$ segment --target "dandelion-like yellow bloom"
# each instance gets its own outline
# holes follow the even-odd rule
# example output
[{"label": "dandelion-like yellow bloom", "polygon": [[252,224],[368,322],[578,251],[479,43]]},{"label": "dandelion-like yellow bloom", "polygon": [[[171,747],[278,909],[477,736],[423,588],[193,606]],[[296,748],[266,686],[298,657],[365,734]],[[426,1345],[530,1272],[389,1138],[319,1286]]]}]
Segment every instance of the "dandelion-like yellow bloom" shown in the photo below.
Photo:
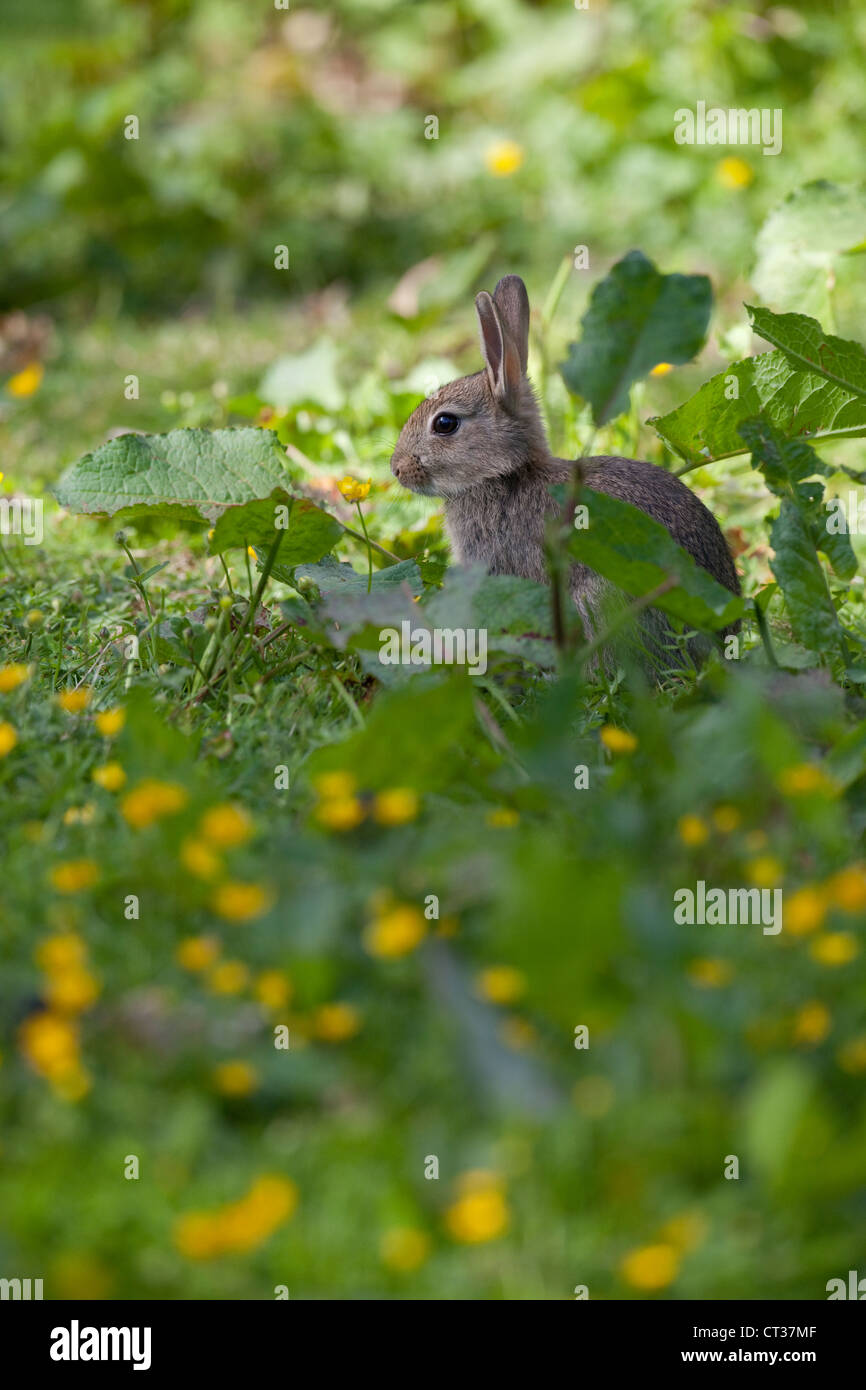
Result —
[{"label": "dandelion-like yellow bloom", "polygon": [[392,959],[404,956],[416,949],[424,938],[427,928],[426,921],[420,909],[410,904],[398,904],[384,910],[365,928],[363,939],[365,948],[371,955],[386,959]]},{"label": "dandelion-like yellow bloom", "polygon": [[382,791],[375,796],[373,804],[373,818],[377,823],[387,826],[397,826],[414,820],[418,816],[419,800],[416,791],[406,788],[393,788]]},{"label": "dandelion-like yellow bloom", "polygon": [[785,930],[795,936],[807,935],[822,926],[828,910],[827,894],[820,888],[807,884],[786,897],[783,902],[783,925]]},{"label": "dandelion-like yellow bloom", "polygon": [[522,147],[514,141],[509,139],[501,139],[488,146],[484,155],[485,164],[489,172],[496,177],[509,177],[519,170],[524,161],[524,152]]},{"label": "dandelion-like yellow bloom", "polygon": [[507,965],[500,965],[483,969],[476,977],[476,987],[479,994],[494,1004],[505,1005],[513,1003],[526,992],[526,978],[520,971]]},{"label": "dandelion-like yellow bloom", "polygon": [[358,826],[363,820],[365,815],[364,807],[358,797],[333,798],[320,802],[315,811],[316,820],[327,829],[342,832],[350,831]]},{"label": "dandelion-like yellow bloom", "polygon": [[338,490],[346,501],[357,502],[366,499],[371,489],[371,481],[362,482],[347,474],[337,484]]},{"label": "dandelion-like yellow bloom", "polygon": [[50,872],[50,882],[57,892],[69,895],[84,891],[92,887],[100,880],[100,870],[96,862],[90,859],[81,859],[61,862],[53,867]]},{"label": "dandelion-like yellow bloom", "polygon": [[112,761],[95,768],[92,773],[92,780],[105,790],[112,793],[120,790],[126,783],[126,773],[119,762]]},{"label": "dandelion-like yellow bloom", "polygon": [[851,963],[859,954],[859,942],[853,934],[848,932],[836,932],[819,935],[810,945],[810,953],[814,960],[829,967],[836,967]]},{"label": "dandelion-like yellow bloom", "polygon": [[57,702],[64,711],[71,714],[77,714],[83,712],[88,706],[92,697],[92,692],[89,688],[81,686],[75,689],[70,689],[60,692],[57,696]]},{"label": "dandelion-like yellow bloom", "polygon": [[747,162],[736,156],[728,156],[721,160],[716,167],[716,177],[719,183],[725,188],[732,191],[739,191],[749,186],[754,180],[754,170]]},{"label": "dandelion-like yellow bloom", "polygon": [[445,1224],[451,1236],[462,1243],[476,1244],[494,1240],[504,1235],[509,1225],[510,1215],[501,1181],[494,1175],[484,1173],[470,1174],[463,1175],[460,1184],[461,1194],[453,1205],[445,1213]]},{"label": "dandelion-like yellow bloom", "polygon": [[679,1268],[679,1254],[672,1244],[660,1244],[636,1248],[624,1258],[620,1266],[620,1272],[625,1282],[635,1289],[648,1292],[654,1292],[669,1286],[676,1279]]},{"label": "dandelion-like yellow bloom", "polygon": [[175,951],[175,958],[181,967],[191,972],[200,972],[209,968],[217,959],[221,949],[219,941],[215,938],[210,936],[186,937],[178,945]]},{"label": "dandelion-like yellow bloom", "polygon": [[256,1069],[243,1060],[231,1060],[219,1064],[214,1068],[213,1079],[216,1090],[223,1095],[231,1098],[248,1096],[258,1087],[259,1079]]},{"label": "dandelion-like yellow bloom", "polygon": [[248,922],[264,914],[272,906],[273,896],[269,889],[258,883],[235,881],[226,881],[216,888],[212,901],[213,910],[224,920],[236,923]]},{"label": "dandelion-like yellow bloom", "polygon": [[665,362],[660,362],[651,369],[650,375],[656,377],[667,375],[674,370],[673,364]]},{"label": "dandelion-like yellow bloom", "polygon": [[406,1227],[399,1227],[384,1231],[380,1243],[380,1252],[382,1263],[389,1269],[398,1273],[412,1272],[424,1263],[429,1253],[431,1243],[428,1234],[416,1228]]},{"label": "dandelion-like yellow bloom", "polygon": [[120,805],[121,812],[129,825],[135,829],[146,829],[163,817],[177,814],[184,809],[189,798],[185,788],[175,783],[163,782],[156,779],[145,779],[125,795]]},{"label": "dandelion-like yellow bloom", "polygon": [[81,937],[74,933],[67,932],[48,937],[39,943],[34,953],[34,958],[41,969],[48,974],[60,973],[82,965],[86,956],[86,947]]},{"label": "dandelion-like yellow bloom", "polygon": [[855,864],[845,868],[831,877],[825,886],[830,902],[844,911],[851,913],[863,911],[866,907],[866,867],[861,864]]},{"label": "dandelion-like yellow bloom", "polygon": [[678,835],[683,844],[689,847],[697,847],[705,843],[709,837],[709,829],[705,821],[697,815],[691,814],[681,816],[677,824]]},{"label": "dandelion-like yellow bloom", "polygon": [[755,886],[761,888],[780,887],[784,872],[781,864],[774,856],[765,855],[756,858],[747,865],[747,872],[751,883]]},{"label": "dandelion-like yellow bloom", "polygon": [[496,807],[487,812],[485,819],[487,825],[492,828],[499,829],[510,829],[516,827],[519,823],[520,817],[518,812],[510,807]]},{"label": "dandelion-like yellow bloom", "polygon": [[29,679],[32,673],[32,669],[28,664],[16,663],[0,668],[0,693],[8,693],[14,690]]},{"label": "dandelion-like yellow bloom", "polygon": [[199,839],[188,837],[182,841],[179,853],[180,860],[184,867],[195,876],[207,880],[216,878],[222,870],[222,861],[209,844]]},{"label": "dandelion-like yellow bloom", "polygon": [[5,757],[14,749],[18,742],[18,735],[13,725],[8,722],[4,721],[0,723],[0,757]]},{"label": "dandelion-like yellow bloom", "polygon": [[51,1008],[60,1014],[77,1014],[90,1008],[99,996],[99,983],[89,971],[79,966],[73,966],[69,968],[55,973],[50,977],[46,991],[46,997]]},{"label": "dandelion-like yellow bloom", "polygon": [[299,1198],[298,1189],[291,1180],[280,1175],[266,1175],[256,1180],[246,1195],[235,1202],[211,1212],[190,1212],[179,1218],[175,1225],[174,1242],[180,1252],[190,1259],[207,1259],[230,1253],[241,1253],[256,1248],[294,1214]]},{"label": "dandelion-like yellow bloom", "polygon": [[206,811],[199,822],[199,833],[201,837],[215,847],[222,849],[234,848],[243,844],[250,838],[253,832],[252,819],[244,808],[234,803],[222,803]]},{"label": "dandelion-like yellow bloom", "polygon": [[600,730],[599,737],[604,747],[614,754],[625,755],[633,753],[638,747],[637,737],[628,731],[612,725],[605,725]]},{"label": "dandelion-like yellow bloom", "polygon": [[802,1005],[793,1022],[793,1038],[795,1042],[807,1045],[817,1045],[827,1037],[831,1027],[831,1017],[829,1011],[822,1002],[814,1000]]},{"label": "dandelion-like yellow bloom", "polygon": [[689,977],[694,984],[702,988],[720,988],[726,986],[733,979],[734,971],[732,965],[727,961],[717,958],[696,958],[689,963],[687,970]]},{"label": "dandelion-like yellow bloom", "polygon": [[11,377],[7,384],[7,389],[12,396],[18,398],[25,398],[34,394],[39,388],[44,377],[44,368],[41,363],[33,362],[24,367],[21,371]]},{"label": "dandelion-like yellow bloom", "polygon": [[293,994],[293,989],[291,981],[281,970],[272,969],[263,972],[258,976],[255,982],[254,992],[257,999],[267,1008],[276,1010],[281,1009],[289,1003]]},{"label": "dandelion-like yellow bloom", "polygon": [[349,1004],[337,1000],[318,1007],[313,1014],[312,1027],[314,1036],[322,1041],[335,1043],[346,1041],[357,1034],[361,1026],[361,1016],[359,1010]]},{"label": "dandelion-like yellow bloom", "polygon": [[111,738],[119,734],[124,726],[126,718],[126,713],[123,707],[119,706],[95,714],[94,723],[99,733],[106,738]]},{"label": "dandelion-like yellow bloom", "polygon": [[323,800],[351,797],[357,789],[357,780],[351,772],[344,770],[320,773],[313,781],[314,788],[319,798]]},{"label": "dandelion-like yellow bloom", "polygon": [[80,1066],[78,1029],[71,1020],[52,1011],[44,1011],[30,1015],[21,1025],[18,1034],[19,1048],[35,1070],[50,1080],[57,1080],[76,1071]]},{"label": "dandelion-like yellow bloom", "polygon": [[245,988],[249,979],[249,971],[245,963],[235,960],[226,960],[214,966],[207,977],[207,983],[212,992],[221,995],[231,995],[239,993]]}]

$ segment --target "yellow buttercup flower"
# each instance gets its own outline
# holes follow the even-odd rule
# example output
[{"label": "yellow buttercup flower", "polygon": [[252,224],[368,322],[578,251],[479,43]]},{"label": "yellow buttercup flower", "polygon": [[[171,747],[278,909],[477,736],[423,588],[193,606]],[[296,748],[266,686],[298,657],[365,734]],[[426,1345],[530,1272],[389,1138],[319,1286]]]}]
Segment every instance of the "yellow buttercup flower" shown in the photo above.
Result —
[{"label": "yellow buttercup flower", "polygon": [[802,763],[783,769],[776,782],[783,794],[791,797],[821,794],[829,795],[837,792],[836,784],[823,768],[814,763]]},{"label": "yellow buttercup flower", "polygon": [[509,177],[519,170],[524,161],[524,152],[521,146],[511,139],[501,139],[489,145],[485,151],[484,158],[488,171],[496,177]]},{"label": "yellow buttercup flower", "polygon": [[187,870],[195,876],[207,880],[216,878],[222,870],[222,860],[209,845],[199,839],[188,837],[181,842],[179,854],[180,861]]},{"label": "yellow buttercup flower", "polygon": [[123,729],[126,718],[126,713],[124,707],[117,707],[99,712],[95,715],[94,722],[99,733],[106,738],[115,737]]},{"label": "yellow buttercup flower", "polygon": [[369,494],[371,487],[371,481],[362,482],[347,474],[337,484],[338,490],[346,501],[357,502],[365,499]]},{"label": "yellow buttercup flower", "polygon": [[375,796],[373,804],[373,818],[377,823],[387,826],[397,826],[414,820],[418,816],[419,799],[414,790],[406,788],[393,788],[380,792]]},{"label": "yellow buttercup flower", "polygon": [[325,1042],[343,1042],[356,1035],[361,1026],[361,1014],[353,1005],[337,1001],[322,1005],[316,1009],[313,1016],[312,1025],[314,1036]]},{"label": "yellow buttercup flower", "polygon": [[241,1060],[233,1060],[218,1064],[214,1069],[213,1077],[215,1088],[219,1093],[228,1097],[242,1097],[250,1094],[257,1088],[259,1081],[257,1070],[246,1062]]},{"label": "yellow buttercup flower", "polygon": [[24,367],[21,371],[11,377],[7,384],[7,389],[11,395],[17,398],[25,398],[34,394],[39,388],[44,377],[44,368],[41,363],[33,362]]},{"label": "yellow buttercup flower", "polygon": [[160,781],[156,779],[145,779],[125,795],[120,805],[121,812],[129,825],[135,829],[146,829],[163,817],[177,814],[184,809],[188,800],[188,795],[185,789],[178,784]]},{"label": "yellow buttercup flower", "polygon": [[800,1008],[793,1022],[793,1037],[795,1042],[807,1045],[817,1045],[825,1039],[831,1029],[831,1017],[829,1011],[821,1001],[809,1001]]},{"label": "yellow buttercup flower", "polygon": [[20,1026],[18,1036],[21,1051],[36,1071],[50,1080],[55,1081],[68,1077],[79,1069],[80,1065],[78,1030],[75,1024],[66,1017],[50,1011],[43,1011],[29,1016]]},{"label": "yellow buttercup flower", "polygon": [[32,673],[32,666],[20,663],[16,663],[0,668],[0,693],[8,693],[14,690],[29,679]]},{"label": "yellow buttercup flower", "polygon": [[18,742],[17,732],[11,723],[4,721],[0,723],[0,757],[5,757],[14,749]]},{"label": "yellow buttercup flower", "polygon": [[638,739],[628,731],[612,725],[606,725],[601,728],[599,736],[604,747],[614,754],[631,754],[638,748]]},{"label": "yellow buttercup flower", "polygon": [[57,892],[64,894],[73,894],[84,891],[92,887],[99,881],[100,875],[99,868],[95,861],[88,859],[81,859],[62,862],[54,866],[50,872],[50,882]]},{"label": "yellow buttercup flower", "polygon": [[127,778],[124,770],[120,763],[113,761],[95,768],[92,773],[92,780],[105,790],[109,792],[117,792],[125,785]]},{"label": "yellow buttercup flower", "polygon": [[501,1181],[494,1174],[480,1173],[464,1174],[460,1182],[461,1195],[445,1214],[446,1227],[453,1238],[463,1243],[476,1244],[496,1239],[505,1234],[509,1224],[510,1216]]},{"label": "yellow buttercup flower", "polygon": [[237,923],[248,922],[264,914],[272,906],[273,896],[269,889],[260,884],[236,881],[227,881],[216,888],[212,901],[213,910],[225,920]]},{"label": "yellow buttercup flower", "polygon": [[827,896],[823,890],[814,886],[807,885],[786,896],[783,901],[783,925],[785,930],[795,936],[807,935],[822,926],[828,910]]},{"label": "yellow buttercup flower", "polygon": [[696,847],[705,843],[709,836],[709,829],[705,821],[693,813],[681,816],[677,824],[678,835],[683,844],[689,847]]},{"label": "yellow buttercup flower", "polygon": [[506,1005],[514,1002],[524,994],[526,989],[526,979],[522,972],[507,965],[500,965],[483,969],[476,977],[476,987],[480,995],[491,1002],[501,1005]]},{"label": "yellow buttercup flower", "polygon": [[854,864],[838,872],[827,881],[825,888],[830,902],[844,911],[851,913],[863,911],[866,907],[866,865]]},{"label": "yellow buttercup flower", "polygon": [[667,375],[674,370],[673,364],[665,362],[660,362],[651,369],[650,375],[656,377]]},{"label": "yellow buttercup flower", "polygon": [[385,1231],[380,1242],[380,1252],[382,1263],[390,1270],[400,1273],[408,1273],[418,1268],[427,1258],[431,1244],[429,1236],[423,1231],[416,1228],[400,1227]]},{"label": "yellow buttercup flower", "polygon": [[753,181],[755,176],[753,168],[744,160],[736,156],[728,156],[719,161],[716,167],[716,177],[719,183],[726,189],[733,191],[739,191],[749,186]]},{"label": "yellow buttercup flower", "polygon": [[291,1180],[280,1175],[266,1175],[256,1180],[246,1195],[237,1201],[212,1211],[190,1212],[179,1218],[174,1228],[174,1243],[180,1252],[190,1259],[207,1259],[230,1253],[242,1253],[256,1248],[293,1215],[299,1200],[298,1188]]},{"label": "yellow buttercup flower", "polygon": [[60,1014],[76,1014],[90,1008],[99,995],[99,983],[89,971],[79,966],[73,966],[51,976],[46,991],[47,1000],[51,1008]]},{"label": "yellow buttercup flower", "polygon": [[860,949],[858,939],[850,932],[836,932],[820,935],[811,943],[810,954],[818,963],[831,967],[841,966],[849,963],[857,957]]},{"label": "yellow buttercup flower", "polygon": [[720,988],[726,986],[733,979],[734,971],[732,965],[727,961],[716,958],[696,958],[690,962],[687,968],[687,972],[693,983],[702,988]]},{"label": "yellow buttercup flower", "polygon": [[244,844],[253,834],[253,824],[250,816],[244,808],[234,803],[222,803],[205,812],[199,823],[199,832],[202,838],[219,849],[233,848]]},{"label": "yellow buttercup flower", "polygon": [[334,799],[343,799],[353,796],[357,788],[357,780],[351,772],[342,770],[323,773],[314,778],[313,785],[318,797],[323,800]]},{"label": "yellow buttercup flower", "polygon": [[747,872],[751,883],[755,886],[761,888],[780,887],[784,872],[781,864],[774,856],[765,855],[756,858],[747,865]]},{"label": "yellow buttercup flower", "polygon": [[241,992],[249,981],[249,971],[246,965],[242,962],[234,960],[226,960],[214,966],[207,977],[207,983],[212,992],[222,995],[233,995]]},{"label": "yellow buttercup flower", "polygon": [[289,1003],[293,994],[293,987],[290,979],[280,970],[272,969],[263,972],[258,976],[255,982],[254,992],[256,997],[265,1007],[276,1010],[281,1009]]},{"label": "yellow buttercup flower", "polygon": [[212,965],[219,955],[221,947],[219,942],[215,938],[207,936],[187,937],[179,943],[175,952],[175,958],[182,968],[192,972],[199,972],[205,970]]},{"label": "yellow buttercup flower", "polygon": [[669,1286],[676,1279],[679,1268],[679,1253],[673,1245],[661,1243],[632,1250],[621,1262],[620,1273],[625,1282],[635,1289],[648,1292],[654,1292]]},{"label": "yellow buttercup flower", "polygon": [[34,953],[34,958],[41,969],[48,974],[62,973],[82,965],[86,956],[86,947],[80,936],[71,932],[65,932],[46,938],[38,945]]},{"label": "yellow buttercup flower", "polygon": [[60,692],[57,696],[57,701],[61,708],[68,713],[75,714],[83,712],[89,705],[93,692],[88,688],[82,686],[75,689],[70,689]]},{"label": "yellow buttercup flower", "polygon": [[409,904],[398,904],[384,910],[365,928],[363,939],[365,948],[370,954],[380,958],[393,959],[406,955],[418,947],[426,934],[427,925],[421,909]]},{"label": "yellow buttercup flower", "polygon": [[357,797],[347,797],[329,799],[320,803],[316,808],[315,814],[317,821],[327,829],[342,832],[354,829],[363,821],[365,813],[363,805]]},{"label": "yellow buttercup flower", "polygon": [[486,824],[491,828],[502,829],[510,829],[516,827],[519,823],[520,817],[518,812],[510,807],[497,807],[488,811],[485,817]]}]

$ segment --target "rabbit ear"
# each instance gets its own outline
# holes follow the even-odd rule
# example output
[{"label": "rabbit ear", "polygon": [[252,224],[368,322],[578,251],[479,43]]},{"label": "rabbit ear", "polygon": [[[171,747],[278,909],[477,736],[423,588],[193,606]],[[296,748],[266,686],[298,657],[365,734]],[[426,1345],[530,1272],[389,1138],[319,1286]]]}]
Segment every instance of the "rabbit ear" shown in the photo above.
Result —
[{"label": "rabbit ear", "polygon": [[506,331],[517,348],[522,372],[527,370],[530,311],[528,295],[524,282],[519,276],[509,275],[500,279],[494,291],[493,300]]},{"label": "rabbit ear", "polygon": [[481,345],[489,384],[495,399],[511,410],[517,403],[522,373],[519,352],[503,324],[493,299],[485,290],[477,295],[475,303],[481,332]]}]

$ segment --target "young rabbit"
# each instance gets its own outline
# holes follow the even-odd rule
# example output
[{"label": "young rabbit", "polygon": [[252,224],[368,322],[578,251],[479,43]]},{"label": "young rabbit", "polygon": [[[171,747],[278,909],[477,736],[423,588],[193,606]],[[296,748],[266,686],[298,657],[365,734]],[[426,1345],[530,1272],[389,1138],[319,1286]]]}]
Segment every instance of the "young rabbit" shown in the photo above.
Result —
[{"label": "young rabbit", "polygon": [[[545,583],[548,578],[544,556],[545,518],[557,508],[548,486],[569,481],[575,464],[551,455],[534,392],[527,376],[529,302],[525,285],[517,275],[501,278],[493,294],[478,293],[476,304],[485,369],[446,385],[417,407],[403,428],[391,461],[392,473],[408,490],[444,498],[446,528],[457,563],[482,563],[490,573],[519,575]],[[734,594],[740,594],[739,582],[725,539],[713,515],[679,479],[656,464],[602,455],[582,460],[585,486],[632,503],[662,524],[705,570]],[[587,638],[594,636],[610,603],[625,602],[612,585],[580,563],[571,566],[570,590]],[[656,609],[642,614],[640,637],[655,666],[664,661],[661,649],[673,634],[665,616]],[[697,638],[690,646],[692,659],[698,662],[708,649],[705,641]]]}]

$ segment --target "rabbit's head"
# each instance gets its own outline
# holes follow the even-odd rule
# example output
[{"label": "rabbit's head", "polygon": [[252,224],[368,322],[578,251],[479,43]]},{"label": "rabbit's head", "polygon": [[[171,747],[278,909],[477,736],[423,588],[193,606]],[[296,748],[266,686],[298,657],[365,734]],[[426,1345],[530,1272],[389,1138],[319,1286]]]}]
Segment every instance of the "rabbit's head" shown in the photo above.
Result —
[{"label": "rabbit's head", "polygon": [[526,376],[529,324],[529,303],[525,285],[517,275],[501,278],[492,296],[483,291],[475,298],[485,369],[444,386],[418,406],[402,429],[391,462],[391,470],[402,485],[417,493],[452,498],[484,482],[516,472],[523,465],[549,452],[534,392]]}]

